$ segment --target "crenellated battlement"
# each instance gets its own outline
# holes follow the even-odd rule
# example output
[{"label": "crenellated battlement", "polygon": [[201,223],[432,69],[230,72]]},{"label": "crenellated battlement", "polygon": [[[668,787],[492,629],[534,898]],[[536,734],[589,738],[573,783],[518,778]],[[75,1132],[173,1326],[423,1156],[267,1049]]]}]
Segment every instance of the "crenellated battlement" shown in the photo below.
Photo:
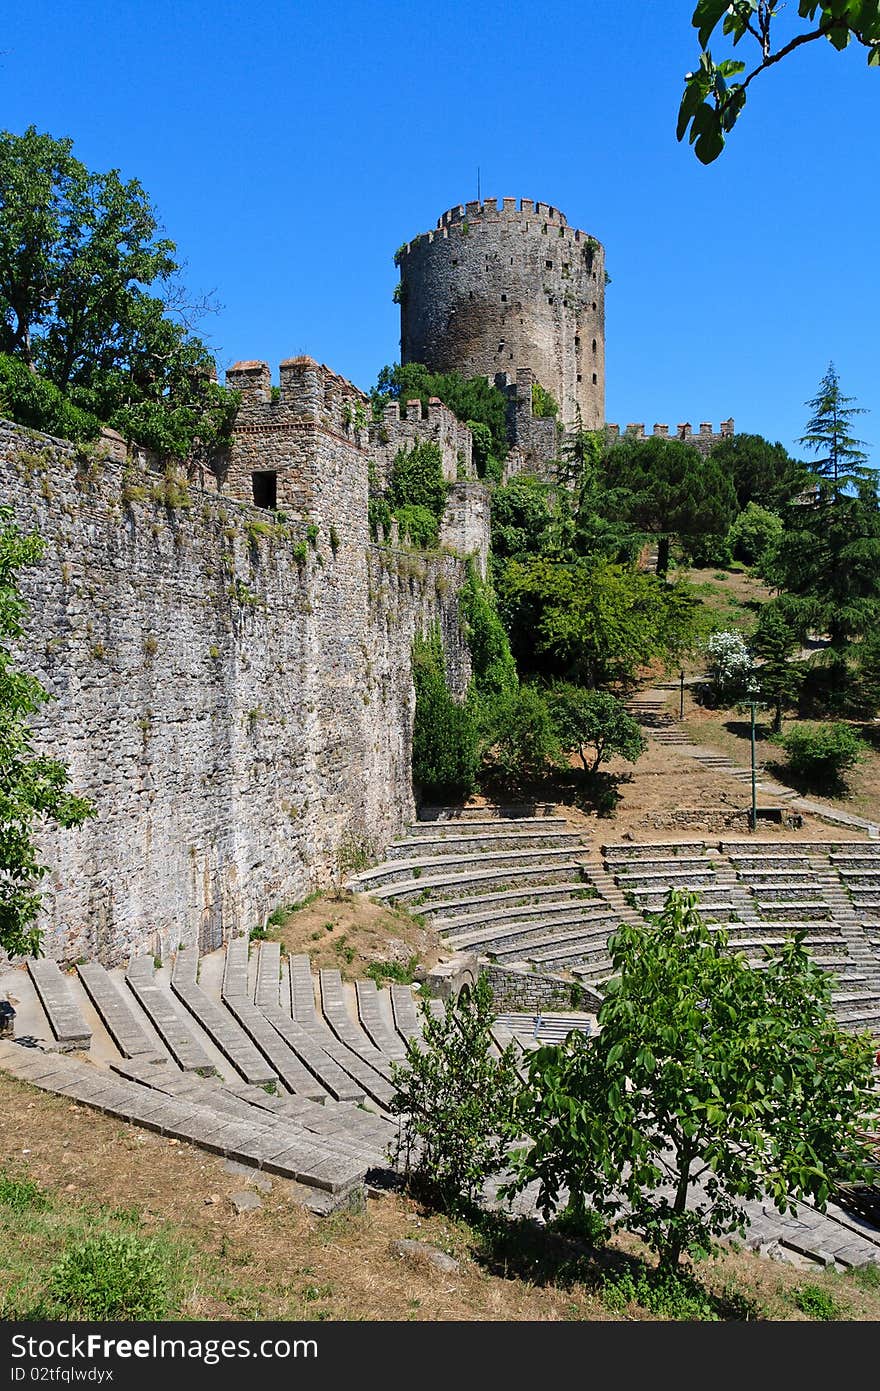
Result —
[{"label": "crenellated battlement", "polygon": [[226,385],[240,392],[242,399],[236,424],[236,430],[252,427],[287,426],[293,420],[310,421],[336,433],[351,433],[353,427],[365,427],[369,414],[369,398],[349,381],[309,356],[301,355],[283,360],[279,367],[280,387],[273,390],[268,363],[256,360],[235,363],[226,373]]},{"label": "crenellated battlement", "polygon": [[450,236],[466,236],[473,230],[514,223],[521,232],[542,235],[552,235],[566,243],[580,244],[594,252],[600,248],[596,238],[580,229],[570,227],[564,214],[553,206],[532,200],[507,197],[500,201],[494,198],[471,202],[446,210],[438,220],[436,228],[420,234],[400,247],[395,259],[398,263],[414,251],[439,240],[448,240]]},{"label": "crenellated battlement", "polygon": [[387,485],[394,459],[401,449],[411,450],[416,443],[434,442],[440,450],[444,478],[449,482],[474,480],[475,476],[473,461],[473,438],[470,430],[439,398],[431,397],[425,409],[417,398],[406,402],[392,401],[385,406],[381,421],[371,423],[369,427],[369,448],[377,479],[383,488]]},{"label": "crenellated battlement", "polygon": [[[675,433],[671,435],[669,424],[655,422],[651,437],[678,440],[688,443],[707,453],[712,447],[723,439],[732,437],[735,433],[734,418],[720,422],[717,433],[710,422],[700,422],[698,433],[694,431],[692,425],[688,422],[678,424]],[[644,440],[649,437],[646,432],[644,423],[629,423],[622,433],[619,424],[608,423],[605,427],[606,442],[610,445],[616,443],[622,438]]]}]

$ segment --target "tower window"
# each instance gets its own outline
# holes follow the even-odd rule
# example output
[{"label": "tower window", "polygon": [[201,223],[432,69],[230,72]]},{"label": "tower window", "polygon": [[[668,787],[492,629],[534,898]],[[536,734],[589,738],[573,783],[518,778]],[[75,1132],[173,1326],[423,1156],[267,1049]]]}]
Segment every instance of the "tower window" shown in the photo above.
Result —
[{"label": "tower window", "polygon": [[595,354],[597,350],[597,340],[594,338],[592,341],[592,352]]},{"label": "tower window", "polygon": [[507,301],[507,297],[506,293],[501,295],[501,299],[502,303]]},{"label": "tower window", "polygon": [[545,265],[546,269],[553,269],[553,264],[552,260],[545,260]]},{"label": "tower window", "polygon": [[580,337],[576,335],[574,339],[574,344],[575,348],[580,348]]},{"label": "tower window", "polygon": [[592,377],[592,382],[594,385],[597,384],[597,374],[593,372]]},{"label": "tower window", "polygon": [[592,303],[592,307],[593,311],[597,311],[597,303],[598,302],[594,301]]},{"label": "tower window", "polygon": [[277,501],[277,473],[273,471],[253,472],[252,477],[253,499],[257,507],[268,509],[275,509]]},{"label": "tower window", "polygon": [[577,376],[577,382],[580,383],[582,382],[582,374],[578,373]]}]

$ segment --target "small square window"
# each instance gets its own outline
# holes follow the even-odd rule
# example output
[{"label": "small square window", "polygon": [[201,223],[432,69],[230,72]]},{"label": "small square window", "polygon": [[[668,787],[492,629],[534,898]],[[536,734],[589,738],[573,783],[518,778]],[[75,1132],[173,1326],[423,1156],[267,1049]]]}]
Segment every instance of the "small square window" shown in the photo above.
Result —
[{"label": "small square window", "polygon": [[548,270],[553,268],[553,264],[552,260],[545,260],[545,266]]}]

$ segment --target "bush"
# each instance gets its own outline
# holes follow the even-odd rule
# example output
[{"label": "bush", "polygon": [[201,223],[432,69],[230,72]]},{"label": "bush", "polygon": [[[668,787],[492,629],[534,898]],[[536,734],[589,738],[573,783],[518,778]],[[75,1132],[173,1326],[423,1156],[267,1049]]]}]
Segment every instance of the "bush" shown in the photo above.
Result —
[{"label": "bush", "polygon": [[526,685],[492,702],[485,720],[484,733],[491,754],[494,767],[505,776],[520,779],[539,778],[564,761],[546,697],[537,687]]},{"label": "bush", "polygon": [[24,362],[0,353],[0,414],[15,422],[62,439],[78,442],[94,441],[101,432],[101,423],[96,416],[73,405],[53,383],[31,371]]},{"label": "bush", "polygon": [[734,631],[719,631],[712,634],[706,642],[706,652],[709,662],[709,674],[712,696],[718,705],[732,705],[752,694],[754,679],[754,660],[742,635]]},{"label": "bush", "polygon": [[404,448],[398,452],[392,465],[388,489],[388,500],[393,510],[409,506],[423,507],[439,519],[444,509],[448,487],[443,475],[440,448],[431,441],[415,444],[408,453]]},{"label": "bush", "polygon": [[[597,773],[600,764],[618,755],[633,764],[646,749],[646,742],[637,723],[619,700],[610,693],[589,690],[560,681],[549,688],[548,697],[553,727],[563,753],[578,752],[586,772]],[[592,750],[592,757],[588,759],[587,750]]]},{"label": "bush", "polygon": [[446,685],[443,650],[439,632],[435,631],[428,639],[417,639],[413,646],[413,677],[416,695],[416,704],[413,733],[412,776],[424,795],[441,797],[465,797],[473,791],[479,759],[477,727],[473,710],[469,705],[456,703]]},{"label": "bush", "polygon": [[819,1286],[808,1284],[798,1288],[792,1292],[792,1299],[797,1308],[815,1320],[824,1321],[834,1321],[842,1317],[843,1310],[830,1294]]},{"label": "bush", "polygon": [[436,1020],[425,1006],[422,1041],[412,1040],[407,1044],[407,1064],[392,1063],[392,1081],[396,1089],[390,1110],[402,1118],[390,1157],[395,1165],[401,1164],[413,1189],[446,1208],[466,1206],[480,1194],[487,1179],[504,1166],[519,1079],[515,1067],[515,1052],[512,1044],[497,1058],[492,1057],[490,1028],[494,1012],[492,992],[485,976],[480,976],[471,994],[447,1000],[443,1017]]},{"label": "bush", "polygon": [[168,1313],[171,1303],[172,1251],[157,1240],[144,1240],[132,1234],[103,1234],[78,1241],[69,1247],[50,1274],[49,1295],[61,1317],[85,1321],[142,1321],[162,1319]]},{"label": "bush", "polygon": [[687,556],[692,566],[696,568],[727,567],[731,564],[733,557],[728,535],[708,533],[687,538],[683,542]]},{"label": "bush", "polygon": [[471,655],[474,684],[479,697],[511,696],[518,687],[517,671],[507,635],[498,613],[494,593],[490,585],[479,578],[471,563],[467,582],[460,592],[459,607],[467,625],[466,636]]},{"label": "bush", "polygon": [[735,558],[747,564],[760,566],[762,559],[779,541],[783,532],[783,524],[779,515],[753,502],[749,502],[745,509],[737,516],[728,533],[727,540]]},{"label": "bush", "polygon": [[553,395],[537,382],[532,383],[532,413],[534,418],[556,418],[559,413],[559,406]]},{"label": "bush", "polygon": [[845,773],[857,765],[864,755],[864,744],[855,731],[845,723],[837,722],[813,726],[801,725],[782,735],[773,736],[773,742],[783,747],[788,759],[788,768],[793,775],[818,788],[839,786]]},{"label": "bush", "polygon": [[417,505],[404,505],[396,508],[394,515],[398,523],[400,541],[407,538],[412,546],[421,549],[429,549],[437,547],[439,532],[439,524],[437,516],[425,506]]}]

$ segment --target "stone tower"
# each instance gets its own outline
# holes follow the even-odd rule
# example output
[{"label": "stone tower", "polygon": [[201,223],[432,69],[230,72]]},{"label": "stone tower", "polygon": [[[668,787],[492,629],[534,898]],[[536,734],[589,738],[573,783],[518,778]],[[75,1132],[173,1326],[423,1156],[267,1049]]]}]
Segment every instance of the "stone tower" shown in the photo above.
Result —
[{"label": "stone tower", "polygon": [[508,374],[527,368],[559,404],[561,423],[574,425],[579,407],[582,426],[591,430],[604,425],[605,387],[604,297],[605,281],[604,249],[595,238],[568,226],[565,216],[552,206],[526,199],[504,198],[501,207],[494,198],[455,207],[440,216],[437,228],[402,246],[396,258],[401,271],[401,362],[421,362],[434,371],[460,370],[466,376]]}]

